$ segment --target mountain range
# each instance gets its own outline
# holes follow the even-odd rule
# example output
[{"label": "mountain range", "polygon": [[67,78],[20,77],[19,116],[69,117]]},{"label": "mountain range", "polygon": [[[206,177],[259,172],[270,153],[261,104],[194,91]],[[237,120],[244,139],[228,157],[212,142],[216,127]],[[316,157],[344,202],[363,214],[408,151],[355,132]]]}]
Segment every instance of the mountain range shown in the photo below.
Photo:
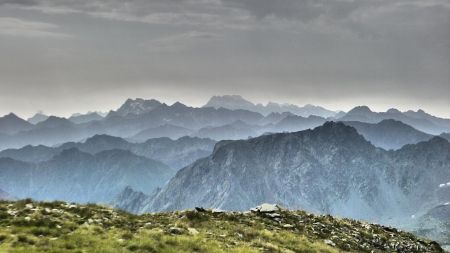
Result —
[{"label": "mountain range", "polygon": [[17,133],[21,131],[25,131],[30,129],[33,128],[33,124],[30,123],[20,118],[16,115],[13,113],[11,113],[0,118],[0,133],[9,135]]},{"label": "mountain range", "polygon": [[225,108],[235,110],[239,109],[257,112],[263,115],[268,115],[271,113],[280,113],[287,112],[304,117],[307,117],[312,115],[319,116],[326,118],[336,116],[339,112],[329,110],[319,106],[310,105],[310,104],[300,107],[296,105],[290,104],[281,104],[270,102],[265,105],[259,104],[255,104],[249,101],[238,95],[225,95],[223,96],[214,96],[202,107]]},{"label": "mountain range", "polygon": [[388,151],[375,147],[353,128],[342,123],[327,122],[323,126],[301,132],[266,135],[246,140],[217,142],[212,155],[201,159],[179,171],[159,192],[143,201],[145,203],[139,212],[177,210],[201,206],[229,210],[245,210],[258,203],[276,203],[291,209],[303,209],[318,213],[323,213],[372,221],[393,225],[410,224],[411,215],[419,216],[445,200],[438,193],[439,185],[450,181],[450,143],[442,138],[434,137],[428,141],[407,145],[397,151]]},{"label": "mountain range", "polygon": [[429,114],[425,113],[423,110],[402,112],[396,109],[390,109],[385,112],[375,112],[371,111],[369,107],[365,106],[359,106],[354,108],[348,112],[342,117],[338,118],[338,120],[343,121],[357,121],[369,123],[377,123],[383,120],[388,119],[392,119],[400,121],[428,134],[438,135],[444,132],[450,132],[450,119],[446,119],[438,118]]},{"label": "mountain range", "polygon": [[130,151],[137,155],[152,159],[161,161],[168,165],[175,170],[185,166],[202,157],[208,156],[211,152],[216,142],[212,140],[193,137],[183,137],[176,140],[172,140],[166,137],[153,139],[150,139],[142,143],[131,143],[119,137],[115,137],[106,135],[96,135],[82,142],[68,142],[56,147],[50,147],[41,145],[37,146],[28,145],[19,149],[8,149],[0,152],[0,157],[11,158],[20,161],[35,163],[46,162],[65,150],[75,148],[81,151],[91,154],[95,154],[100,152],[114,149],[118,149]]},{"label": "mountain range", "polygon": [[129,151],[115,149],[101,152],[94,155],[83,152],[75,148],[63,150],[63,151],[48,161],[37,163],[30,163],[19,161],[9,158],[0,158],[0,184],[3,190],[19,198],[32,198],[38,200],[63,200],[81,203],[110,203],[116,195],[126,187],[130,186],[141,191],[150,192],[163,185],[176,172],[160,162],[136,155]]},{"label": "mountain range", "polygon": [[[178,102],[171,105],[164,104],[156,100],[129,99],[115,111],[111,111],[104,117],[98,113],[76,114],[67,119],[58,117],[40,114],[30,119],[31,123],[18,117],[13,113],[0,118],[0,149],[19,148],[28,145],[40,145],[53,146],[68,142],[78,142],[98,134],[105,134],[125,138],[131,141],[142,142],[149,138],[164,137],[175,139],[188,135],[205,137],[217,140],[228,139],[239,139],[258,136],[267,133],[290,131],[297,131],[316,127],[331,119],[337,121],[370,123],[377,124],[384,120],[392,119],[401,122],[427,134],[436,135],[446,132],[450,132],[450,119],[439,118],[426,113],[422,110],[402,112],[395,109],[391,109],[385,112],[373,112],[366,106],[355,107],[347,113],[339,112],[332,115],[319,110],[307,112],[305,108],[316,108],[311,106],[299,107],[284,105],[273,106],[279,109],[260,113],[260,107],[238,96],[213,97],[204,107],[199,108],[187,106]],[[403,143],[415,143],[414,138],[408,141],[401,141],[394,145],[380,146],[385,148],[399,147]],[[263,108],[268,108],[270,104]]]},{"label": "mountain range", "polygon": [[413,144],[431,139],[434,135],[427,134],[416,129],[400,121],[395,120],[391,119],[387,119],[375,124],[366,123],[355,121],[347,121],[343,123],[345,124],[354,127],[356,130],[374,145],[382,148],[387,150],[392,149],[398,149],[402,147],[407,144]]}]

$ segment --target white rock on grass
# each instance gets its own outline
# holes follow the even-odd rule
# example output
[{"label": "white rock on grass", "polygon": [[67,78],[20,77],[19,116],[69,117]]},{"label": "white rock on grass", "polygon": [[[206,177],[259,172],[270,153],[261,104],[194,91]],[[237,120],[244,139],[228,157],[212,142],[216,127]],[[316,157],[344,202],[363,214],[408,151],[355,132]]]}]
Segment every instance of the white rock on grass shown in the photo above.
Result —
[{"label": "white rock on grass", "polygon": [[281,210],[281,207],[276,204],[271,204],[265,203],[261,205],[251,209],[251,211],[255,212],[268,213],[272,213],[277,212]]}]

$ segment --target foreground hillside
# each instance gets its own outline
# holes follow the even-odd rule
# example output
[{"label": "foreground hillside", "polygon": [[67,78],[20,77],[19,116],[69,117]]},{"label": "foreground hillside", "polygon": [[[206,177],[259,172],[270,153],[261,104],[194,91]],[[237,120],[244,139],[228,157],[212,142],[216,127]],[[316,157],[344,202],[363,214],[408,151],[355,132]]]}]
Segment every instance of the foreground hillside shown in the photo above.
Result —
[{"label": "foreground hillside", "polygon": [[398,231],[392,228],[358,222],[347,219],[337,219],[330,216],[317,216],[301,211],[288,211],[280,209],[276,206],[267,204],[247,212],[226,212],[205,210],[200,208],[194,211],[184,211],[136,216],[104,207],[89,205],[80,206],[63,202],[41,203],[24,200],[16,202],[0,202],[0,252],[7,252],[215,252],[393,252],[443,252],[437,243],[419,239],[411,234]]}]

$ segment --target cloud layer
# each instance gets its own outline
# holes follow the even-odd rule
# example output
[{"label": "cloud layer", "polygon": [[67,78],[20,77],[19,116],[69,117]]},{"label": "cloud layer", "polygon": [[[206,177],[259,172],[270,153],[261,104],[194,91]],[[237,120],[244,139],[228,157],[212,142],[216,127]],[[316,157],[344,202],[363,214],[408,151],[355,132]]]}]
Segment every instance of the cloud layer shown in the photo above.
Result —
[{"label": "cloud layer", "polygon": [[[450,76],[448,69],[450,54],[450,2],[445,0],[278,0],[48,0],[0,0],[0,54],[5,55],[0,62],[0,106],[5,112],[17,109],[29,114],[38,109],[51,110],[57,107],[58,113],[67,113],[71,110],[110,109],[127,96],[157,97],[171,101],[179,96],[181,90],[187,103],[202,104],[211,94],[238,93],[257,101],[277,100],[300,104],[321,103],[337,109],[348,109],[357,104],[366,103],[380,110],[392,107],[411,109],[423,108],[435,113],[449,116]],[[77,106],[78,101],[68,102],[73,97],[83,98],[86,108]],[[33,103],[19,103],[22,99]]]}]

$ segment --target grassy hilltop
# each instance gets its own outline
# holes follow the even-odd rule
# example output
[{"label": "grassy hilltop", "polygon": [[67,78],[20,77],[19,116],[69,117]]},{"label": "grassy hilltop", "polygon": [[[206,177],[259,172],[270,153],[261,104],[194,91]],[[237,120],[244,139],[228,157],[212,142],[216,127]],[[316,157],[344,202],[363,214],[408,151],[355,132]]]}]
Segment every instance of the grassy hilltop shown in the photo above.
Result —
[{"label": "grassy hilltop", "polygon": [[437,243],[419,239],[413,235],[391,228],[359,222],[348,219],[337,219],[330,216],[317,216],[301,211],[280,210],[267,212],[256,211],[240,213],[236,212],[223,212],[203,209],[165,213],[133,215],[106,207],[94,205],[78,205],[61,202],[44,203],[24,200],[15,202],[0,202],[0,252],[21,252],[25,253],[40,252],[103,252],[167,252],[283,252],[287,253],[298,252],[443,252]]}]

